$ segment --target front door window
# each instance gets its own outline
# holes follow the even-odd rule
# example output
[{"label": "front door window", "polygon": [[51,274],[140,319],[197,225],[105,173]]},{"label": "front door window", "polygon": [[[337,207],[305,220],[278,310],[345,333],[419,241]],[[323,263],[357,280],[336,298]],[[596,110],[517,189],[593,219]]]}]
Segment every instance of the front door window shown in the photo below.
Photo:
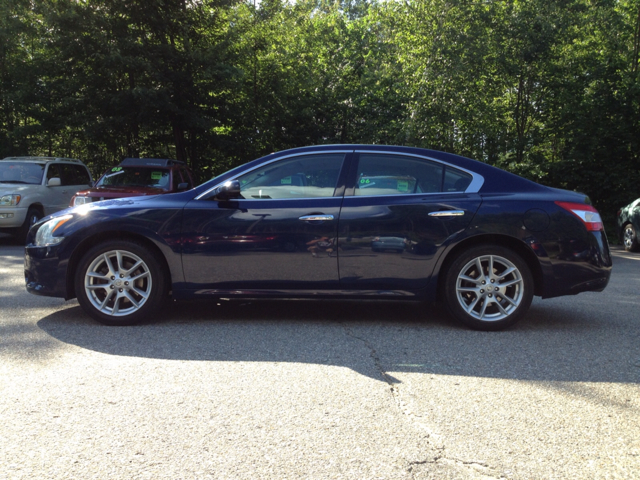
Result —
[{"label": "front door window", "polygon": [[315,155],[299,156],[264,166],[239,178],[243,199],[277,199],[310,198],[333,197],[344,156],[343,154],[326,154],[324,155]]}]

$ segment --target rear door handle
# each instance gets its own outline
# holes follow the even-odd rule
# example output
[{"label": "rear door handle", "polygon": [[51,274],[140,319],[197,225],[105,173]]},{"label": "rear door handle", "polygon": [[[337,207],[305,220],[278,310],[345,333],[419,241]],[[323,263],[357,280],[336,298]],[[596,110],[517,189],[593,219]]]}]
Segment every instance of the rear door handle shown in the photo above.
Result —
[{"label": "rear door handle", "polygon": [[462,216],[466,213],[465,212],[461,210],[452,210],[448,211],[441,211],[431,212],[427,215],[437,217],[447,217],[458,216]]},{"label": "rear door handle", "polygon": [[315,214],[313,215],[306,215],[298,218],[300,219],[298,220],[310,222],[329,221],[334,219],[334,215]]}]

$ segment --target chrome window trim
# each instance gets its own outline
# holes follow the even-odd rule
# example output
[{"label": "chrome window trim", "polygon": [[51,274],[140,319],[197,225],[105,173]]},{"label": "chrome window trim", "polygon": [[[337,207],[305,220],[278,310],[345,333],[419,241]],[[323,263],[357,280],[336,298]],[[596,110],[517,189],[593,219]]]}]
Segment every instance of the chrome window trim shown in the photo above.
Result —
[{"label": "chrome window trim", "polygon": [[[386,155],[408,156],[426,160],[447,166],[466,173],[472,176],[472,180],[468,187],[462,192],[436,192],[408,194],[396,194],[401,196],[414,195],[447,195],[465,193],[478,193],[484,182],[484,177],[477,173],[441,160],[423,155],[395,151],[361,150],[356,149],[353,153],[360,153]],[[358,198],[373,197],[371,196],[380,197],[380,195],[357,195]],[[391,197],[396,195],[387,195]]]},{"label": "chrome window trim", "polygon": [[434,192],[414,193],[406,194],[402,193],[398,193],[383,195],[359,195],[345,196],[345,198],[356,198],[360,199],[371,198],[402,197],[420,197],[431,196],[454,195],[458,195],[468,193],[478,193],[476,192],[471,192],[467,191],[445,192]]},{"label": "chrome window trim", "polygon": [[[269,161],[260,164],[249,170],[244,171],[228,179],[221,183],[217,184],[196,197],[195,200],[200,200],[225,183],[236,179],[240,176],[247,174],[257,169],[275,162],[297,156],[315,155],[324,154],[333,154],[338,153],[345,154],[353,153],[353,149],[347,150],[331,150],[307,152],[299,152],[275,158]],[[262,199],[262,201],[275,200],[281,201],[282,200],[296,200],[312,198],[320,199],[321,198],[336,198],[332,196],[330,197],[305,197],[281,199]],[[238,201],[243,200],[247,200],[245,199],[238,199]],[[344,158],[343,160],[343,166],[344,164]]]},{"label": "chrome window trim", "polygon": [[[297,156],[342,153],[340,154],[359,153],[404,156],[413,157],[426,160],[453,168],[471,175],[472,180],[468,187],[462,192],[432,192],[405,194],[389,195],[385,196],[400,196],[450,195],[454,195],[462,193],[478,193],[484,182],[484,177],[477,173],[450,163],[432,157],[410,153],[391,151],[367,150],[354,150],[351,149],[347,150],[330,150],[310,152],[300,152],[282,156],[260,164],[251,169],[238,174],[222,182],[215,185],[196,197],[195,200],[200,200],[207,196],[213,191],[228,181],[234,180],[243,175],[262,167],[278,161]],[[266,201],[298,200],[312,198],[335,198],[333,197],[300,197],[298,198],[276,199],[262,199],[262,201]],[[378,197],[382,197],[379,195],[358,195],[357,198]]]}]

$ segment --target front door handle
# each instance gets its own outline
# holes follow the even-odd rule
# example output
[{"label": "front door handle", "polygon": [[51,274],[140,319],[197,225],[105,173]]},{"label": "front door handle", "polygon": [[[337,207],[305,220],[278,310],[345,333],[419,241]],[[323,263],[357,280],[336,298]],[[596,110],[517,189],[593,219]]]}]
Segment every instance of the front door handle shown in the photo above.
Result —
[{"label": "front door handle", "polygon": [[461,210],[451,210],[447,211],[441,211],[431,212],[427,215],[437,217],[447,217],[458,216],[462,216],[466,213],[465,212]]},{"label": "front door handle", "polygon": [[325,221],[329,221],[334,219],[334,215],[315,214],[311,214],[313,215],[306,215],[298,218],[302,221],[314,222]]}]

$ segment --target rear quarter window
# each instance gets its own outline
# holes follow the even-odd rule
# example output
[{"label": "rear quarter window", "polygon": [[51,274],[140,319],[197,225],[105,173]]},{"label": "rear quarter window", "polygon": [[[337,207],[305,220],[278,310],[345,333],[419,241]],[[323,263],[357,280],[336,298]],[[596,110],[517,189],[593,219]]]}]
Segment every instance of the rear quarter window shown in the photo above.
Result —
[{"label": "rear quarter window", "polygon": [[445,192],[464,192],[471,182],[473,177],[467,173],[453,168],[447,167],[445,170],[443,190]]}]

